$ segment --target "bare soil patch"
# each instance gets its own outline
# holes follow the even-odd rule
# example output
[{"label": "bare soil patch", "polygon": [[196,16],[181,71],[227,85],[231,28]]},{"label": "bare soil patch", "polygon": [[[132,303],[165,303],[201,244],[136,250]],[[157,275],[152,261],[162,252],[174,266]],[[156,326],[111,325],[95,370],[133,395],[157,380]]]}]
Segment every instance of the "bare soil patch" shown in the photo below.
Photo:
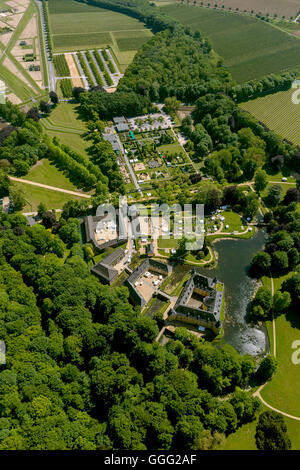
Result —
[{"label": "bare soil patch", "polygon": [[13,32],[9,32],[11,33],[6,33],[1,35],[1,42],[6,46],[7,46],[13,34]]},{"label": "bare soil patch", "polygon": [[37,16],[35,13],[27,24],[22,33],[20,36],[20,39],[24,39],[37,37],[38,33],[37,32]]},{"label": "bare soil patch", "polygon": [[7,20],[9,20],[9,24],[14,28],[16,28],[20,21],[23,16],[23,13],[20,13],[12,15],[8,17],[7,16]]},{"label": "bare soil patch", "polygon": [[134,170],[136,171],[140,171],[145,170],[145,165],[142,163],[136,163],[134,166]]},{"label": "bare soil patch", "polygon": [[73,54],[70,53],[66,53],[65,56],[70,72],[71,80],[72,78],[72,83],[74,87],[83,87],[83,83],[81,78],[79,78],[79,72],[75,63],[74,59]]},{"label": "bare soil patch", "polygon": [[29,82],[9,58],[6,57],[3,63],[4,66],[11,72],[21,80],[34,91],[36,91]]},{"label": "bare soil patch", "polygon": [[20,104],[22,102],[14,93],[11,93],[7,94],[6,98],[12,103],[16,105]]}]

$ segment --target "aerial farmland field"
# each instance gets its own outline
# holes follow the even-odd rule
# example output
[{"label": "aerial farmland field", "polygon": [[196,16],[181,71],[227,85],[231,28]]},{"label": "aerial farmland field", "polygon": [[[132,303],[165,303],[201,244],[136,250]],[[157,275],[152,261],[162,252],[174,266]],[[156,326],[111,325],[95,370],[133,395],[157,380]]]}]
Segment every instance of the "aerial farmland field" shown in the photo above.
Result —
[{"label": "aerial farmland field", "polygon": [[241,107],[252,114],[259,120],[265,123],[268,127],[295,144],[300,144],[300,135],[299,131],[300,127],[300,104],[294,104],[292,101],[292,95],[295,90],[291,89],[292,90],[277,93],[241,104]]},{"label": "aerial farmland field", "polygon": [[51,27],[54,46],[54,52],[63,52],[74,51],[111,46],[117,58],[119,63],[123,69],[129,64],[140,46],[152,35],[151,31],[145,27],[143,23],[135,19],[123,14],[77,2],[76,0],[65,0],[63,3],[59,0],[49,0],[48,4],[49,8]]},{"label": "aerial farmland field", "polygon": [[5,82],[7,97],[10,101],[16,104],[33,101],[45,94],[44,90],[48,83],[43,46],[43,40],[40,29],[40,13],[36,4],[31,0],[9,2],[2,1],[1,5],[2,9],[0,25],[0,78]]},{"label": "aerial farmland field", "polygon": [[[250,13],[252,9],[256,13],[260,12],[263,14],[269,14],[271,17],[276,15],[279,17],[285,16],[285,18],[295,17],[300,9],[300,4],[299,0],[263,0],[265,1],[257,0],[222,0],[221,5],[224,5],[226,9],[232,7],[232,10],[236,10],[237,8],[241,11],[247,10]],[[201,4],[199,0],[197,0],[197,4]]]},{"label": "aerial farmland field", "polygon": [[273,26],[251,16],[189,5],[175,4],[171,4],[160,7],[163,11],[194,30],[199,29],[210,39],[216,52],[223,57],[234,78],[239,82],[243,82],[253,79],[260,78],[269,73],[275,73],[293,68],[300,65],[300,39],[284,32]]}]

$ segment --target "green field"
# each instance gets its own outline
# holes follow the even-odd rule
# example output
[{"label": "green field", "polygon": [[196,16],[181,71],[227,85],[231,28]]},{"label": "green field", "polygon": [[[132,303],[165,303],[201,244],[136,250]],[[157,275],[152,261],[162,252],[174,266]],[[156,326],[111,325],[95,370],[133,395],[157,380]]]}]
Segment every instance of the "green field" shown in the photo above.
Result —
[{"label": "green field", "polygon": [[81,3],[74,0],[48,0],[54,48],[55,52],[84,50],[99,47],[111,46],[115,53],[122,70],[131,62],[137,50],[153,34],[146,28],[143,23],[133,18],[123,14]]},{"label": "green field", "polygon": [[[230,233],[234,231],[240,232],[244,231],[246,229],[245,225],[243,230],[241,227],[242,227],[242,223],[241,218],[237,213],[230,211],[224,211],[220,214],[225,217],[225,221],[222,223],[224,224],[222,232],[226,232]],[[228,229],[225,228],[226,225],[230,225]]]},{"label": "green field", "polygon": [[244,82],[256,78],[260,78],[269,73],[277,73],[300,65],[300,38],[294,37],[265,22],[246,15],[229,13],[217,10],[186,5],[174,4],[160,7],[163,11],[194,30],[199,29],[211,40],[215,51],[224,58],[225,62],[235,79],[239,82]]},{"label": "green field", "polygon": [[52,123],[55,127],[59,128],[59,127],[68,129],[72,129],[81,131],[85,131],[86,129],[85,123],[83,122],[79,113],[79,105],[67,102],[62,102],[53,109],[49,118],[48,117],[48,122]]},{"label": "green field", "polygon": [[[254,422],[246,424],[242,426],[234,433],[229,435],[226,441],[224,447],[220,450],[257,450],[255,442],[255,435],[257,420],[254,421]],[[288,432],[292,442],[292,450],[300,450],[300,422],[284,417],[285,422],[287,426]],[[263,411],[268,411],[269,409],[267,407],[263,406]]]},{"label": "green field", "polygon": [[86,129],[85,123],[80,119],[80,115],[78,111],[78,105],[68,102],[61,102],[51,113],[50,117],[42,120],[45,131],[51,138],[56,137],[60,140],[60,142],[70,147],[71,149],[87,156],[86,150],[89,145],[87,141],[83,139],[83,135]]},{"label": "green field", "polygon": [[241,107],[252,114],[259,120],[263,122],[271,129],[277,132],[278,134],[296,144],[300,144],[300,104],[294,104],[292,101],[292,95],[296,90],[292,88],[291,90],[277,93],[241,104]]},{"label": "green field", "polygon": [[[276,345],[278,365],[277,371],[270,383],[266,385],[261,394],[265,401],[272,406],[289,414],[300,418],[300,391],[299,387],[300,375],[300,365],[293,364],[291,358],[293,352],[292,345],[293,341],[300,340],[300,321],[298,313],[291,313],[286,316],[283,315],[276,319]],[[298,424],[300,432],[300,421]]]},{"label": "green field", "polygon": [[[230,6],[234,11],[237,7],[242,13],[245,9],[250,13],[252,9],[256,13],[260,12],[263,14],[268,14],[273,17],[276,13],[280,17],[285,15],[285,18],[294,17],[297,13],[299,9],[299,5],[298,0],[273,0],[269,1],[255,0],[247,0],[245,3],[245,0],[222,0],[222,2],[219,6],[223,6],[228,9]],[[197,0],[197,4],[201,4],[199,0]],[[214,3],[211,4],[213,7]],[[207,2],[204,3],[207,4]]]},{"label": "green field", "polygon": [[49,209],[61,209],[66,202],[72,200],[81,200],[82,198],[65,193],[59,192],[25,184],[21,183],[14,182],[14,186],[23,190],[27,204],[23,209],[23,212],[32,212],[37,210],[39,204],[42,203]]},{"label": "green field", "polygon": [[63,173],[63,172],[57,169],[54,164],[47,159],[42,159],[32,168],[24,178],[24,179],[56,187],[73,191],[76,191],[76,187],[71,182]]}]

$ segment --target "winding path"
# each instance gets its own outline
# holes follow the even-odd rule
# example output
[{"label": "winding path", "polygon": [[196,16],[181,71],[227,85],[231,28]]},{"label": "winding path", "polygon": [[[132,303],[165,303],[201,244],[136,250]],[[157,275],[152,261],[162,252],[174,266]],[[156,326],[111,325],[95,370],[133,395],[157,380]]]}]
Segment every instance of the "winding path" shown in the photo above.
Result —
[{"label": "winding path", "polygon": [[[254,397],[258,397],[265,406],[270,409],[284,416],[297,421],[300,421],[300,417],[297,417],[293,415],[291,415],[283,411],[279,410],[268,403],[267,403],[261,395],[261,392],[263,389],[269,382],[266,382],[260,386],[253,394],[252,396]],[[276,356],[276,326],[274,316],[272,321],[273,327],[273,354],[275,358]],[[274,281],[272,277],[271,278],[271,286],[272,296],[274,296]]]},{"label": "winding path", "polygon": [[87,194],[82,193],[64,189],[51,186],[40,183],[35,182],[20,178],[9,176],[9,178],[13,181],[19,182],[30,185],[40,187],[46,189],[53,190],[55,191],[73,195],[75,196],[89,199],[91,196]]},{"label": "winding path", "polygon": [[300,417],[298,417],[294,416],[282,411],[277,409],[266,402],[262,397],[260,393],[265,386],[268,382],[266,382],[266,383],[259,387],[259,389],[251,396],[256,397],[258,397],[265,406],[274,411],[282,415],[295,420],[300,421]]}]

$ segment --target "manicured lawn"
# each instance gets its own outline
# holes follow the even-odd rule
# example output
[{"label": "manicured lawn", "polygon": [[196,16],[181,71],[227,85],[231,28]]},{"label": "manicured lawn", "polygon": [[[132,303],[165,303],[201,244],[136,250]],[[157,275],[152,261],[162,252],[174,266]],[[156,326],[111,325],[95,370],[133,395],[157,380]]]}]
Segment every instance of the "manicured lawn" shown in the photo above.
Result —
[{"label": "manicured lawn", "polygon": [[45,132],[52,138],[56,136],[62,144],[69,146],[71,149],[81,154],[88,156],[86,152],[86,150],[89,145],[89,143],[84,140],[79,134],[72,134],[63,132],[46,130]]},{"label": "manicured lawn", "polygon": [[[70,102],[61,102],[54,108],[48,118],[42,120],[46,133],[52,138],[56,136],[60,141],[62,143],[70,147],[71,149],[87,156],[86,150],[89,144],[82,136],[86,130],[86,124],[81,118],[78,105]],[[81,130],[83,134],[79,134]]]},{"label": "manicured lawn", "polygon": [[166,153],[173,154],[184,153],[182,148],[179,144],[173,143],[175,144],[169,144],[158,146],[157,149],[158,152],[163,154]]},{"label": "manicured lawn", "polygon": [[[291,89],[287,91],[283,91],[243,103],[240,106],[253,115],[259,120],[263,122],[271,129],[277,132],[278,134],[296,144],[300,144],[300,134],[299,130],[300,126],[300,114],[299,110],[300,106],[292,102],[292,96],[296,89]],[[300,39],[296,40],[300,43]]]},{"label": "manicured lawn", "polygon": [[[224,225],[222,231],[230,233],[234,231],[242,232],[246,229],[245,225],[243,230],[241,227],[242,227],[242,223],[241,218],[237,213],[230,211],[224,211],[220,214],[225,217],[225,221],[223,223]],[[226,225],[230,225],[228,229],[225,228]]]},{"label": "manicured lawn", "polygon": [[25,179],[36,182],[60,188],[70,190],[76,191],[76,188],[71,182],[63,173],[63,172],[57,169],[53,163],[46,159],[42,159],[31,169],[27,175],[22,178]]},{"label": "manicured lawn", "polygon": [[54,108],[53,108],[49,117],[47,120],[50,124],[56,127],[60,127],[73,129],[86,131],[86,127],[85,123],[81,118],[79,111],[79,106],[76,104],[68,102],[61,102]]},{"label": "manicured lawn", "polygon": [[[286,315],[282,315],[276,319],[276,345],[278,365],[277,371],[271,382],[266,385],[261,394],[267,403],[280,410],[295,416],[300,417],[300,391],[299,387],[300,377],[300,365],[293,364],[291,357],[293,352],[292,345],[293,341],[300,340],[300,319],[297,313]],[[299,432],[300,430],[300,421],[299,423]]]},{"label": "manicured lawn", "polygon": [[61,209],[66,202],[70,200],[81,200],[82,198],[64,193],[28,185],[29,184],[18,183],[14,182],[14,185],[22,189],[25,195],[25,198],[27,202],[26,206],[23,208],[22,212],[32,212],[37,210],[39,204],[41,203],[45,204],[48,209]]},{"label": "manicured lawn", "polygon": [[[229,435],[226,441],[224,447],[220,450],[257,450],[255,442],[255,434],[256,430],[257,420],[242,426],[234,433]],[[292,450],[300,450],[300,422],[286,417],[283,418],[287,426],[289,436],[291,440],[292,444]],[[264,406],[263,407],[262,411],[267,411],[270,409]]]},{"label": "manicured lawn", "polygon": [[234,433],[229,435],[222,450],[257,450],[254,437],[256,428],[256,421],[246,424],[242,426]]},{"label": "manicured lawn", "polygon": [[299,66],[300,48],[300,40],[274,27],[267,23],[248,15],[236,14],[208,8],[204,8],[187,5],[174,4],[161,7],[162,11],[195,30],[199,29],[206,36],[211,40],[214,50],[223,57],[227,66],[233,75],[233,78],[239,82],[244,82],[256,78],[260,78],[269,73],[277,73],[281,71]]},{"label": "manicured lawn", "polygon": [[225,234],[227,233],[224,233],[213,235],[208,234],[207,236],[209,241],[211,242],[217,239],[228,238],[247,239],[252,237],[255,233],[255,232],[254,228],[253,230],[249,232],[249,231],[244,234],[240,235],[232,235],[231,233]]},{"label": "manicured lawn", "polygon": [[170,239],[159,238],[158,241],[158,247],[163,249],[168,248],[177,248],[179,239],[169,238]]}]

